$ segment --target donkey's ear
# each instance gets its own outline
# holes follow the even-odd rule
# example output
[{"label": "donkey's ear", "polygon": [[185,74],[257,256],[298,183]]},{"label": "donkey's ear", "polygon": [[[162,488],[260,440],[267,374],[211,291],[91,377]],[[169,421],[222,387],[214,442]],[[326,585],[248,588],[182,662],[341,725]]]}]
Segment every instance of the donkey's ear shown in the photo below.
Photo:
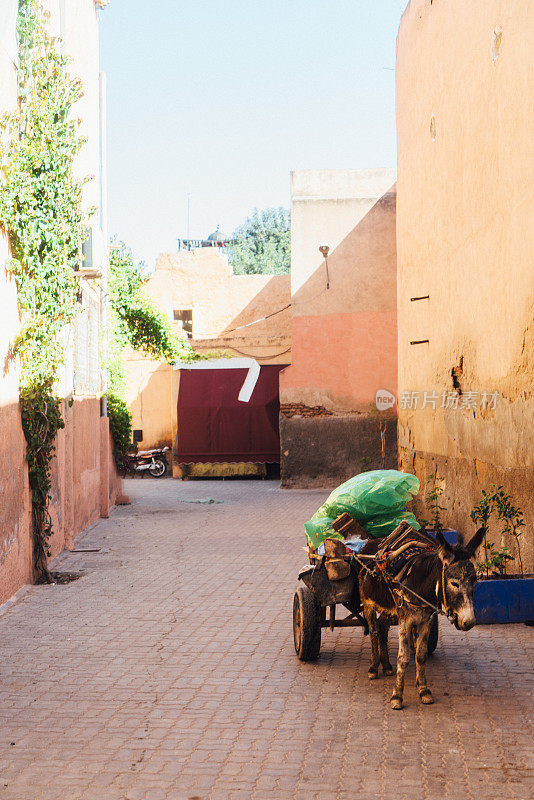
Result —
[{"label": "donkey's ear", "polygon": [[445,539],[441,531],[438,530],[436,533],[436,540],[438,544],[438,555],[441,561],[445,564],[449,564],[453,562],[454,558],[454,550],[448,543]]},{"label": "donkey's ear", "polygon": [[469,558],[473,558],[477,550],[482,543],[487,530],[485,526],[484,526],[479,529],[471,539],[465,546],[464,549],[468,554]]}]

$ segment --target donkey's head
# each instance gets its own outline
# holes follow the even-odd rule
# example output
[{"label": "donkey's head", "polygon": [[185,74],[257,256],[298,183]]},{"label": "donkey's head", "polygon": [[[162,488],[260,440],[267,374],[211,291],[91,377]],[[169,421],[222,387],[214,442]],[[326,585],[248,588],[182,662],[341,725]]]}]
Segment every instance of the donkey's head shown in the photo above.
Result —
[{"label": "donkey's head", "polygon": [[466,631],[472,628],[476,623],[473,601],[473,592],[476,581],[476,572],[472,560],[484,537],[485,528],[481,527],[466,545],[453,547],[448,544],[440,532],[436,537],[439,544],[438,554],[443,566],[443,585],[442,594],[447,611],[452,618],[457,629]]}]

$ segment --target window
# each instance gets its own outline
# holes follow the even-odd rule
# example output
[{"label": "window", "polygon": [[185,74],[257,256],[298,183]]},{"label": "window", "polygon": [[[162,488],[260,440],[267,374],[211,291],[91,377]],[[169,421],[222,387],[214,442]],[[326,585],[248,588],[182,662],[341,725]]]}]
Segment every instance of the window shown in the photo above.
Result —
[{"label": "window", "polygon": [[89,228],[87,237],[82,244],[82,258],[81,269],[90,269],[94,268],[93,257],[93,235],[92,228]]},{"label": "window", "polygon": [[175,309],[173,312],[173,320],[179,328],[188,338],[192,338],[193,334],[193,312],[191,309],[185,310],[179,310]]},{"label": "window", "polygon": [[99,351],[100,347],[99,336],[100,332],[99,307],[97,299],[84,291],[82,295],[82,306],[74,324],[74,392],[78,395],[97,395],[101,390],[100,367],[100,356]]}]

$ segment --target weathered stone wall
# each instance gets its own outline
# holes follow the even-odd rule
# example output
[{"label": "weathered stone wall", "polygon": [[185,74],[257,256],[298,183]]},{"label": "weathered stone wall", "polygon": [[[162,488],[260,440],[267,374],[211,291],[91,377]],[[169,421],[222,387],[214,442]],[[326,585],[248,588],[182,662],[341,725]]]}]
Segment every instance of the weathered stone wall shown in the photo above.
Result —
[{"label": "weathered stone wall", "polygon": [[[479,0],[458,4],[412,0],[404,15],[399,29],[397,68],[398,178],[397,218],[399,339],[399,443],[401,468],[416,472],[422,481],[436,468],[444,481],[447,522],[465,533],[473,529],[469,514],[481,491],[492,483],[502,484],[525,511],[524,551],[529,568],[534,568],[534,271],[533,267],[534,169],[532,146],[534,74],[531,51],[534,17],[530,1]],[[455,400],[442,392],[458,393],[458,408],[446,408]],[[424,391],[437,397],[424,408]]]},{"label": "weathered stone wall", "polygon": [[[310,417],[294,416],[290,417],[280,416],[281,459],[281,485],[285,488],[310,488],[317,487],[334,488],[359,472],[381,467],[381,438],[376,419],[364,413]],[[397,464],[396,432],[396,418],[390,418],[385,423],[386,432],[385,445],[385,468],[395,469]]]}]

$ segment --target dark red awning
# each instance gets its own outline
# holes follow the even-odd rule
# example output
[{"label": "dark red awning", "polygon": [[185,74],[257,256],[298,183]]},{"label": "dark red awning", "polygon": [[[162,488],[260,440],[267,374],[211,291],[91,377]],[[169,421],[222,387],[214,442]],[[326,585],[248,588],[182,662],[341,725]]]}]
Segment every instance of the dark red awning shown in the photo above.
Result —
[{"label": "dark red awning", "polygon": [[179,463],[234,463],[243,462],[280,463],[279,428],[279,372],[286,365],[269,365],[261,367],[258,379],[249,402],[239,402],[238,396],[247,374],[247,369],[182,369],[180,375],[177,428],[176,459]]}]

